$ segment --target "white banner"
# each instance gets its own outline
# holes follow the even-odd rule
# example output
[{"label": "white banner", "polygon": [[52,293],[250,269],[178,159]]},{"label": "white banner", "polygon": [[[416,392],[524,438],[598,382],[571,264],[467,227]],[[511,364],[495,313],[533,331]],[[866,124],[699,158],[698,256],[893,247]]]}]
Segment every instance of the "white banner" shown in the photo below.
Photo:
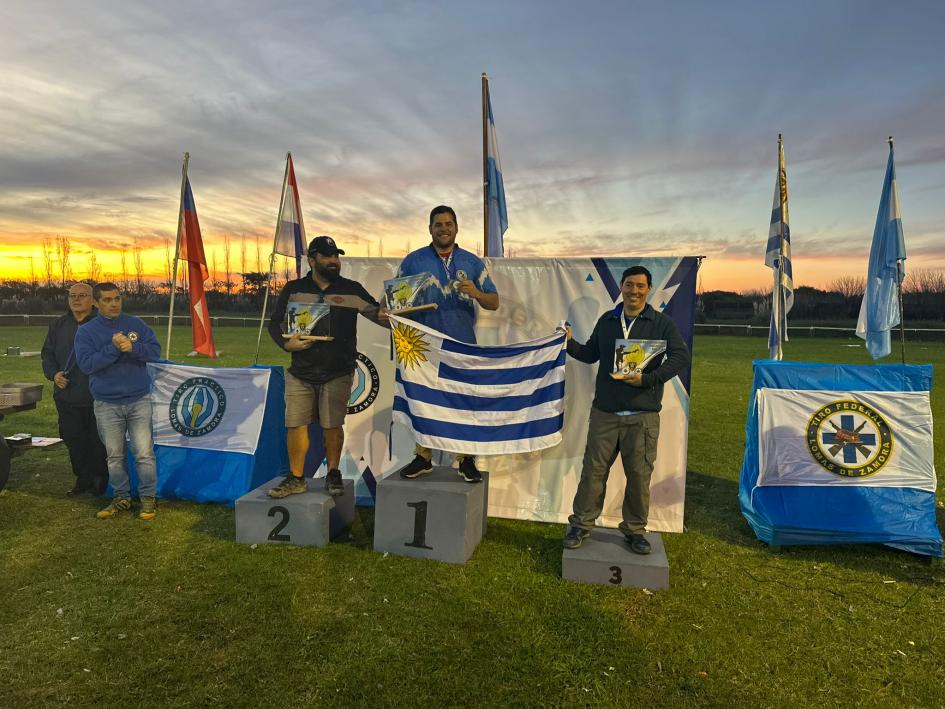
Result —
[{"label": "white banner", "polygon": [[[682,308],[691,323],[694,294],[696,258],[661,258],[485,259],[500,296],[498,311],[477,310],[477,339],[482,346],[525,342],[551,334],[562,319],[571,322],[575,338],[586,342],[598,318],[620,299],[618,283],[622,270],[632,265],[645,265],[654,275],[649,303],[658,310]],[[566,390],[561,444],[543,451],[477,458],[479,468],[490,472],[489,515],[500,517],[566,523],[580,476],[597,365],[587,365],[568,357],[565,364]],[[394,472],[414,458],[414,435],[405,427],[392,421],[395,381],[390,332],[360,318],[358,328],[359,363],[345,426],[346,435],[341,468],[347,477],[362,472],[378,479]],[[651,481],[650,531],[682,532],[683,522],[688,425],[689,394],[679,377],[665,384],[658,453]],[[383,282],[395,276],[401,258],[344,258],[342,274],[361,283],[378,299],[383,295]],[[603,514],[597,523],[614,528],[620,521],[625,478],[619,455],[609,477]],[[434,452],[434,463],[451,464],[451,457]],[[603,364],[609,371],[613,365],[609,354]],[[359,494],[367,494],[363,484],[359,483]]]},{"label": "white banner", "polygon": [[759,429],[759,469],[758,486],[788,485],[906,487],[934,492],[937,486],[933,460],[932,423],[929,392],[906,392],[795,390],[760,388],[757,393]]},{"label": "white banner", "polygon": [[204,449],[252,454],[256,451],[262,425],[271,370],[264,368],[216,368],[157,363],[149,363],[148,367],[152,382],[151,400],[152,406],[152,423],[155,445]]}]

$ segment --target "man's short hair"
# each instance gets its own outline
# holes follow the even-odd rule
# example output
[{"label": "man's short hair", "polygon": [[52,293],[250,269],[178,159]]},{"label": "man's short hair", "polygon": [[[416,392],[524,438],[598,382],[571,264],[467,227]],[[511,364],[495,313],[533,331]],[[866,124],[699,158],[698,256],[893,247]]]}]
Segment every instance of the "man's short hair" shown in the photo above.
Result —
[{"label": "man's short hair", "polygon": [[99,282],[93,288],[93,300],[99,300],[102,292],[120,291],[119,287],[115,284],[111,282]]},{"label": "man's short hair", "polygon": [[454,225],[458,228],[458,222],[455,211],[451,207],[444,205],[441,205],[434,207],[430,214],[429,222],[429,226],[433,225],[436,215],[447,213],[451,215],[453,220]]},{"label": "man's short hair", "polygon": [[620,282],[621,286],[626,279],[630,276],[639,275],[645,275],[648,287],[652,287],[652,277],[650,271],[642,266],[638,265],[636,266],[632,266],[626,269],[623,273]]}]

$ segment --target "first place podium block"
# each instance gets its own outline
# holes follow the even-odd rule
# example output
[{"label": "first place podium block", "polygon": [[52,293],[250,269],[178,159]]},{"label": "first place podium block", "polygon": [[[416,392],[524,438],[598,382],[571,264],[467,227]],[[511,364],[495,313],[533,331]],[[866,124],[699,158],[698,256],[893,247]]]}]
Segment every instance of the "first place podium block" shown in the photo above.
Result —
[{"label": "first place podium block", "polygon": [[245,544],[280,543],[301,546],[324,546],[350,526],[354,518],[354,484],[352,480],[344,480],[344,495],[332,498],[324,489],[324,479],[314,480],[307,478],[308,492],[277,499],[268,496],[267,491],[277,485],[283,479],[279,477],[272,480],[241,497],[235,502],[236,516],[236,541]]},{"label": "first place podium block", "polygon": [[436,466],[433,472],[411,480],[405,479],[394,473],[378,481],[376,490],[374,550],[404,556],[456,563],[463,563],[469,559],[484,534],[485,529],[488,474],[483,471],[483,483],[466,483],[453,468]]},{"label": "first place podium block", "polygon": [[585,583],[653,589],[669,589],[669,566],[661,536],[658,532],[645,534],[652,547],[650,555],[642,555],[632,552],[627,544],[621,531],[615,529],[595,528],[578,549],[564,549],[562,560],[562,578]]}]

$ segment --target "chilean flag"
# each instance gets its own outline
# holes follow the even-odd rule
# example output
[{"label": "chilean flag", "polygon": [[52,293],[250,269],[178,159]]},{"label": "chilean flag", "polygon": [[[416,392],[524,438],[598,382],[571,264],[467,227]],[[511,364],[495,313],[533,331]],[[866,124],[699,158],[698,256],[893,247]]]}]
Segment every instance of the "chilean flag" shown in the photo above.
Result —
[{"label": "chilean flag", "polygon": [[194,351],[215,359],[217,355],[212,335],[210,318],[203,284],[209,276],[199,224],[188,176],[185,180],[182,208],[182,229],[179,258],[188,262],[188,275],[190,308]]},{"label": "chilean flag", "polygon": [[278,229],[274,252],[295,259],[296,263],[296,278],[302,277],[304,263],[304,272],[309,271],[307,261],[303,258],[306,253],[306,238],[292,156],[287,154],[287,175],[283,201],[278,220]]}]

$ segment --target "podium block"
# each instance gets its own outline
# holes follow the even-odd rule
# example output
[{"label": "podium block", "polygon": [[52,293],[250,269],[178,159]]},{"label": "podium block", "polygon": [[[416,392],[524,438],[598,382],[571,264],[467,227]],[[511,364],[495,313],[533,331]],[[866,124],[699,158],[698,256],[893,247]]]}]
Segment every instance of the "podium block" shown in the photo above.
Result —
[{"label": "podium block", "polygon": [[642,555],[632,552],[627,544],[621,531],[615,529],[595,528],[578,549],[564,549],[562,559],[562,578],[585,583],[653,589],[669,589],[669,566],[661,536],[658,532],[645,534],[652,547],[650,555]]},{"label": "podium block", "polygon": [[488,477],[484,472],[482,483],[467,483],[452,468],[436,466],[431,473],[412,480],[404,479],[394,473],[378,481],[376,491],[374,545],[375,551],[417,558],[432,559],[453,563],[463,563],[469,559],[484,534]]},{"label": "podium block", "polygon": [[270,498],[266,493],[282,480],[279,476],[237,499],[235,504],[236,514],[236,541],[245,544],[280,543],[301,546],[324,546],[350,526],[354,518],[354,481],[344,479],[344,496],[331,497],[324,489],[324,481],[306,478],[309,489],[307,493],[290,495],[280,499]]}]

